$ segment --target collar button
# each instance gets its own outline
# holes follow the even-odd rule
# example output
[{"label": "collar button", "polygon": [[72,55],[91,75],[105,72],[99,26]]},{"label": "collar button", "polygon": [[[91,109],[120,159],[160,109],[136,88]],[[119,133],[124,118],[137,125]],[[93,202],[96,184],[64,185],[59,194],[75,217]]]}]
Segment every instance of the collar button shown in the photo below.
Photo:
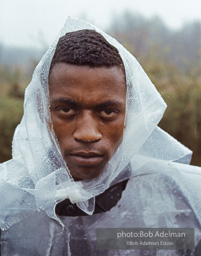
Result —
[{"label": "collar button", "polygon": [[71,204],[67,206],[66,209],[67,214],[71,214],[75,211],[75,207]]}]

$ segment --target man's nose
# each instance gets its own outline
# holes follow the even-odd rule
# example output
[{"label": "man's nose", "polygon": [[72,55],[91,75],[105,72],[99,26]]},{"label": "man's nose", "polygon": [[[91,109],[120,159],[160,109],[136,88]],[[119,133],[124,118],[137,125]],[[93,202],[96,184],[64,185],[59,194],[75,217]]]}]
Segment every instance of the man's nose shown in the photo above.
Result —
[{"label": "man's nose", "polygon": [[96,142],[100,140],[101,140],[102,136],[99,130],[98,129],[98,120],[96,120],[95,116],[94,118],[92,113],[84,113],[79,117],[78,117],[75,130],[73,134],[73,138],[78,141],[85,142],[85,143]]}]

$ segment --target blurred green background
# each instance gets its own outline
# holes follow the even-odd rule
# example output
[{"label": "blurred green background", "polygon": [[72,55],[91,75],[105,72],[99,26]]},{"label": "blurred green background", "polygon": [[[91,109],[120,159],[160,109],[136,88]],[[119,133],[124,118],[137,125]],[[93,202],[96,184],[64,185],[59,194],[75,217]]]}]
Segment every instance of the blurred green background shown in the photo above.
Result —
[{"label": "blurred green background", "polygon": [[[106,32],[113,36],[119,41],[136,57],[147,73],[150,78],[157,88],[168,105],[166,112],[159,126],[170,134],[194,152],[192,162],[192,164],[201,166],[201,23],[197,21],[190,23],[186,23],[182,28],[175,30],[169,29],[163,21],[157,17],[148,19],[140,15],[129,12],[126,12],[113,19]],[[0,162],[11,159],[11,144],[13,135],[15,128],[20,121],[23,113],[23,97],[25,88],[30,81],[32,73],[36,64],[46,49],[43,44],[43,50],[17,48],[13,48],[0,44]]]}]

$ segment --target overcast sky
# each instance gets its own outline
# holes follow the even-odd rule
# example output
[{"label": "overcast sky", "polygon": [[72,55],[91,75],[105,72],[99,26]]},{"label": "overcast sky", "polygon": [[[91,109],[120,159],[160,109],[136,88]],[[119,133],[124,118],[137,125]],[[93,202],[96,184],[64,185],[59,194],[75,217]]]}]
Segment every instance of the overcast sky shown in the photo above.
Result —
[{"label": "overcast sky", "polygon": [[103,30],[108,27],[113,16],[120,14],[127,10],[140,13],[146,17],[150,17],[154,15],[160,16],[168,26],[177,29],[185,22],[186,22],[198,19],[201,21],[201,0],[85,0],[34,0],[0,0],[0,42],[10,45],[33,46],[41,46],[44,40],[47,44],[51,44],[57,34],[63,25],[67,16],[79,17],[83,17]]}]

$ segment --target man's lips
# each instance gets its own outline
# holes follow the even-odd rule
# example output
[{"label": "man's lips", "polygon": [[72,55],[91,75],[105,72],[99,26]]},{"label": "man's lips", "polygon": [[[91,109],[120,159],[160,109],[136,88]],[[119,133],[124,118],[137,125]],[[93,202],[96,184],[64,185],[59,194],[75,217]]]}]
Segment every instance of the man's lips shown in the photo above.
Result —
[{"label": "man's lips", "polygon": [[77,165],[84,166],[95,166],[101,164],[105,156],[97,152],[91,152],[93,151],[88,152],[82,151],[80,152],[74,152],[68,155],[70,157],[71,161],[77,164]]}]

